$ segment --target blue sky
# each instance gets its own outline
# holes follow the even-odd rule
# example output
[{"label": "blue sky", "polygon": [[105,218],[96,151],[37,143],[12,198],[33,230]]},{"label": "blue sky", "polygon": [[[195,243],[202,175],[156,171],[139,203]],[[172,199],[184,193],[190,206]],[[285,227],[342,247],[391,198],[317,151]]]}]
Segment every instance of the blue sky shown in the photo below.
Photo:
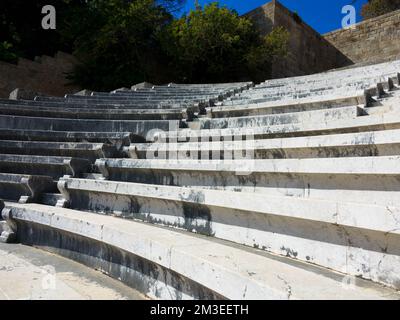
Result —
[{"label": "blue sky", "polygon": [[[291,10],[297,12],[302,18],[302,19],[320,33],[324,33],[341,28],[341,21],[343,16],[341,12],[342,7],[353,2],[359,14],[362,5],[368,1],[366,0],[288,0],[280,0],[281,3]],[[219,3],[235,10],[242,14],[268,2],[268,0],[220,0]],[[188,11],[194,7],[195,0],[187,0],[187,2],[184,11]],[[214,0],[198,0],[201,5],[212,2]],[[357,23],[361,20],[360,16],[357,17]]]}]

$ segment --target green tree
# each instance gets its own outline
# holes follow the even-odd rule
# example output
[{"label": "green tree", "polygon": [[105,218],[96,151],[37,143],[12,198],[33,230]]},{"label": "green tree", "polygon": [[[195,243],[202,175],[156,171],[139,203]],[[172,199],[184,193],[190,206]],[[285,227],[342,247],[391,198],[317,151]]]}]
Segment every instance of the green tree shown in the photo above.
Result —
[{"label": "green tree", "polygon": [[271,68],[275,59],[285,57],[288,51],[287,46],[289,39],[289,32],[283,27],[277,27],[264,37],[262,39],[260,45],[252,47],[248,54],[246,56],[246,71],[252,81],[259,82],[266,80],[271,74]]},{"label": "green tree", "polygon": [[74,54],[81,62],[71,77],[72,81],[86,88],[100,90],[109,90],[117,87],[130,85],[142,81],[163,81],[166,74],[164,70],[165,61],[159,45],[158,34],[172,21],[172,17],[164,7],[152,0],[138,0],[134,1],[116,0],[92,0],[83,11],[79,7],[66,24],[68,27],[63,30],[63,36],[74,43]]},{"label": "green tree", "polygon": [[[62,25],[65,18],[74,7],[83,5],[84,0],[0,0],[0,42],[5,42],[12,46],[6,50],[12,50],[13,54],[26,58],[31,59],[39,55],[53,55],[59,50],[70,52],[72,49],[72,44],[63,40],[58,32]],[[41,22],[44,15],[41,12],[44,5],[52,5],[56,8],[57,14],[57,30],[46,30],[42,29]]]},{"label": "green tree", "polygon": [[400,9],[400,0],[369,0],[368,3],[363,6],[362,11],[362,16],[366,19],[367,19],[379,16],[390,12],[396,10]]},{"label": "green tree", "polygon": [[[174,82],[224,82],[242,80],[263,80],[268,77],[271,64],[275,57],[285,55],[288,33],[280,27],[262,38],[249,19],[239,16],[236,12],[214,3],[205,7],[197,6],[195,10],[179,19],[173,19],[186,0],[2,0],[0,4],[0,60],[15,61],[20,56],[28,58],[43,54],[52,55],[59,50],[73,53],[81,62],[69,76],[72,82],[88,89],[99,90],[108,90],[144,81],[156,83]],[[47,4],[55,5],[57,13],[57,29],[52,31],[41,29],[41,7]]]},{"label": "green tree", "polygon": [[6,41],[2,42],[0,42],[0,61],[3,61],[12,63],[16,63],[18,59],[17,54],[14,52],[12,44],[11,44]]},{"label": "green tree", "polygon": [[270,68],[273,57],[278,53],[284,55],[287,38],[287,32],[280,28],[265,38],[261,37],[259,33],[249,19],[241,17],[235,12],[225,7],[221,7],[216,3],[212,3],[203,8],[199,7],[181,18],[176,20],[168,27],[163,40],[163,45],[169,56],[176,81],[185,82],[215,82],[257,79],[261,76],[263,80],[269,75],[265,74]]}]

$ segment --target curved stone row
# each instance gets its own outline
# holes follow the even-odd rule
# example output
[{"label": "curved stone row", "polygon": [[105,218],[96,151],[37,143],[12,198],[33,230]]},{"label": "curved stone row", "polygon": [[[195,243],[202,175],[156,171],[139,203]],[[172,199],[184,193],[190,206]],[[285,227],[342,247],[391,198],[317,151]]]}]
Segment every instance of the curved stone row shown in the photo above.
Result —
[{"label": "curved stone row", "polygon": [[228,243],[211,241],[207,238],[195,237],[176,231],[163,229],[116,218],[67,209],[32,204],[28,206],[7,203],[2,215],[20,230],[19,238],[26,243],[34,244],[56,253],[62,253],[117,278],[122,279],[150,297],[160,299],[310,299],[399,299],[399,294],[393,291],[358,279],[352,282],[342,275],[328,272],[313,266],[306,267],[295,262],[285,263],[280,259],[254,250],[242,250]]},{"label": "curved stone row", "polygon": [[[23,202],[38,201],[47,204],[55,204],[61,200],[55,185],[58,178],[66,174],[76,177],[97,177],[96,168],[92,166],[98,158],[124,157],[123,148],[133,142],[143,142],[148,133],[154,130],[175,130],[185,125],[181,120],[192,118],[199,110],[199,102],[228,96],[252,86],[252,83],[237,83],[237,84],[203,85],[194,89],[189,86],[178,87],[174,86],[154,87],[143,92],[137,89],[122,92],[102,93],[91,92],[87,95],[67,95],[63,98],[37,96],[34,100],[0,100],[0,171],[3,175],[1,181],[1,197],[10,200]],[[40,186],[50,183],[53,187],[45,188]]]},{"label": "curved stone row", "polygon": [[244,159],[248,158],[257,159],[279,159],[283,158],[290,159],[343,157],[362,156],[384,156],[400,154],[400,129],[384,130],[348,133],[280,138],[258,139],[247,141],[211,141],[180,143],[133,143],[128,147],[123,147],[123,152],[132,159],[180,160],[189,159],[213,160],[224,159]]},{"label": "curved stone row", "polygon": [[400,267],[400,217],[399,188],[400,164],[399,60],[391,63],[340,70],[310,76],[268,81],[252,88],[252,83],[155,86],[144,84],[111,92],[88,92],[84,95],[68,95],[63,98],[38,97],[33,101],[0,101],[0,187],[10,185],[12,191],[0,193],[6,200],[1,227],[1,241],[18,240],[77,260],[123,281],[153,298],[182,299],[358,299],[381,298],[398,299]]}]

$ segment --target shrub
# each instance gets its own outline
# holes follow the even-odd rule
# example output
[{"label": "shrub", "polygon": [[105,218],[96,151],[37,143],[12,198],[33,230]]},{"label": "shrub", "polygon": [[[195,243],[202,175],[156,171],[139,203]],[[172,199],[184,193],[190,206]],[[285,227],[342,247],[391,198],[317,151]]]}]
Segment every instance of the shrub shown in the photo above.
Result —
[{"label": "shrub", "polygon": [[390,12],[396,10],[400,9],[400,0],[369,0],[368,3],[363,6],[362,11],[362,16],[366,19],[367,19],[379,16]]},{"label": "shrub", "polygon": [[219,82],[256,79],[262,70],[264,80],[268,76],[266,72],[270,69],[271,63],[275,55],[284,55],[286,50],[287,32],[281,28],[276,29],[269,35],[263,38],[249,19],[240,16],[235,12],[225,7],[221,7],[215,2],[202,8],[198,6],[187,15],[175,21],[168,27],[164,41],[164,47],[172,62],[175,78],[180,82]]}]

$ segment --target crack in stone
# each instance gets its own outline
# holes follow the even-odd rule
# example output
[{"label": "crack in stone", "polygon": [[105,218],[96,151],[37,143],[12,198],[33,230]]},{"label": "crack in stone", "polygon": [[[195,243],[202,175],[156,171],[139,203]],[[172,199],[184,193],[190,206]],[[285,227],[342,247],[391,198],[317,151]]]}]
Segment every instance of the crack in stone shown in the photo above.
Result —
[{"label": "crack in stone", "polygon": [[287,298],[290,299],[292,295],[292,287],[290,285],[285,279],[278,275],[277,278],[282,281],[283,281],[286,287],[287,294]]}]

